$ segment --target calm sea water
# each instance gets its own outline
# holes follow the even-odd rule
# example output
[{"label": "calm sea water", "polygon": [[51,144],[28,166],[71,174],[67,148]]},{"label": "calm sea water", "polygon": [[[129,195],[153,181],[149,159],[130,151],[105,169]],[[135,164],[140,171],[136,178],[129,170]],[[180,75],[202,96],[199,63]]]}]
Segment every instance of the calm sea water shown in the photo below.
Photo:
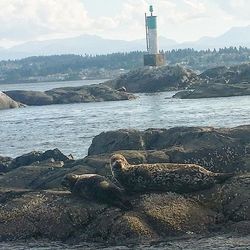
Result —
[{"label": "calm sea water", "polygon": [[[66,154],[72,153],[77,158],[86,156],[88,148],[94,136],[104,131],[114,130],[123,128],[138,129],[142,130],[149,128],[168,128],[176,126],[202,126],[231,127],[246,124],[250,124],[250,96],[188,100],[174,99],[170,98],[175,92],[163,92],[152,94],[138,94],[139,98],[135,100],[110,102],[91,103],[56,105],[25,107],[27,108],[4,110],[0,111],[0,155],[4,155],[14,157],[35,150],[44,150],[51,149],[56,147]],[[40,89],[44,90],[62,86],[73,86],[89,84],[90,82],[83,82],[43,83]],[[38,89],[37,83],[31,84],[17,85],[18,89]],[[4,89],[7,90],[8,85],[0,86],[0,90]],[[93,83],[98,83],[101,81],[90,81]],[[13,89],[13,84],[8,87]]]}]

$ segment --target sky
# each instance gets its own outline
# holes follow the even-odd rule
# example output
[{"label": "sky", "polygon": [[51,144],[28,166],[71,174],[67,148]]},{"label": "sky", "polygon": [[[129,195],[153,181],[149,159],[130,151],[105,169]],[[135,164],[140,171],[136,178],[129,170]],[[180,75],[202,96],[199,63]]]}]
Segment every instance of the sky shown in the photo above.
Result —
[{"label": "sky", "polygon": [[0,0],[0,47],[10,47],[14,45],[28,41],[43,40],[70,37],[86,34],[97,35],[106,38],[114,39],[131,40],[143,38],[145,34],[144,23],[144,13],[147,11],[150,4],[154,5],[155,13],[158,17],[158,31],[159,35],[181,42],[188,41],[193,41],[205,36],[217,36],[222,34],[234,26],[245,26],[250,25],[250,0],[105,0],[4,0]]}]

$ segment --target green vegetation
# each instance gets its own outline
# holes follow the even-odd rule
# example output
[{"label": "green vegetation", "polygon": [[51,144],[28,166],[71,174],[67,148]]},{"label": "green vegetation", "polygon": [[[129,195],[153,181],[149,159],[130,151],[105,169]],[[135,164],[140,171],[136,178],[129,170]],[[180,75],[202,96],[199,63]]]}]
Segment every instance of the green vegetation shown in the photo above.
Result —
[{"label": "green vegetation", "polygon": [[250,49],[243,47],[235,48],[237,47],[231,47],[229,48],[224,48],[217,50],[209,50],[211,49],[206,50],[196,51],[193,49],[185,49],[173,50],[166,53],[166,57],[170,64],[181,64],[188,67],[201,72],[210,68],[221,66],[229,66],[250,62]]},{"label": "green vegetation", "polygon": [[[122,68],[124,71],[141,67],[143,64],[142,58],[144,52],[136,51],[137,52],[123,53],[116,53],[105,55],[98,55],[94,56],[90,55],[86,55],[82,56],[78,55],[61,55],[45,56],[31,57],[19,60],[0,61],[0,82],[23,82],[69,80],[77,80],[87,78],[110,78],[120,73]],[[241,47],[231,47],[217,50],[210,50],[196,51],[193,49],[179,49],[165,52],[166,57],[168,64],[172,65],[179,64],[184,66],[201,72],[207,69],[219,66],[229,66],[249,62],[250,56],[250,49]]]}]

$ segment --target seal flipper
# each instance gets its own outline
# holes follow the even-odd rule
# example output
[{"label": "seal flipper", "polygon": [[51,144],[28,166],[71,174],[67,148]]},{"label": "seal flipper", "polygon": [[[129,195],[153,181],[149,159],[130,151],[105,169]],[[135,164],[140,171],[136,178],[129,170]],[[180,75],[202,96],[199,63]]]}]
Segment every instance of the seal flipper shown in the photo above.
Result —
[{"label": "seal flipper", "polygon": [[216,173],[215,176],[217,184],[218,182],[219,184],[224,182],[230,178],[234,177],[236,175],[233,173]]}]

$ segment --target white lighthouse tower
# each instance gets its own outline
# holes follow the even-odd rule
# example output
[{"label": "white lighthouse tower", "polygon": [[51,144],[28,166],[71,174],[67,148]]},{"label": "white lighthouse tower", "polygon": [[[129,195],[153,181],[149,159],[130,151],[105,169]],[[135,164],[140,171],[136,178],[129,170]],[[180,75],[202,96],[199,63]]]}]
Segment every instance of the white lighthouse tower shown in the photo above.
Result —
[{"label": "white lighthouse tower", "polygon": [[146,36],[147,54],[144,55],[144,66],[161,66],[165,64],[164,55],[165,54],[160,54],[158,50],[158,45],[157,26],[157,16],[153,15],[153,7],[154,6],[150,5],[150,13],[149,17],[145,12],[145,16]]}]

